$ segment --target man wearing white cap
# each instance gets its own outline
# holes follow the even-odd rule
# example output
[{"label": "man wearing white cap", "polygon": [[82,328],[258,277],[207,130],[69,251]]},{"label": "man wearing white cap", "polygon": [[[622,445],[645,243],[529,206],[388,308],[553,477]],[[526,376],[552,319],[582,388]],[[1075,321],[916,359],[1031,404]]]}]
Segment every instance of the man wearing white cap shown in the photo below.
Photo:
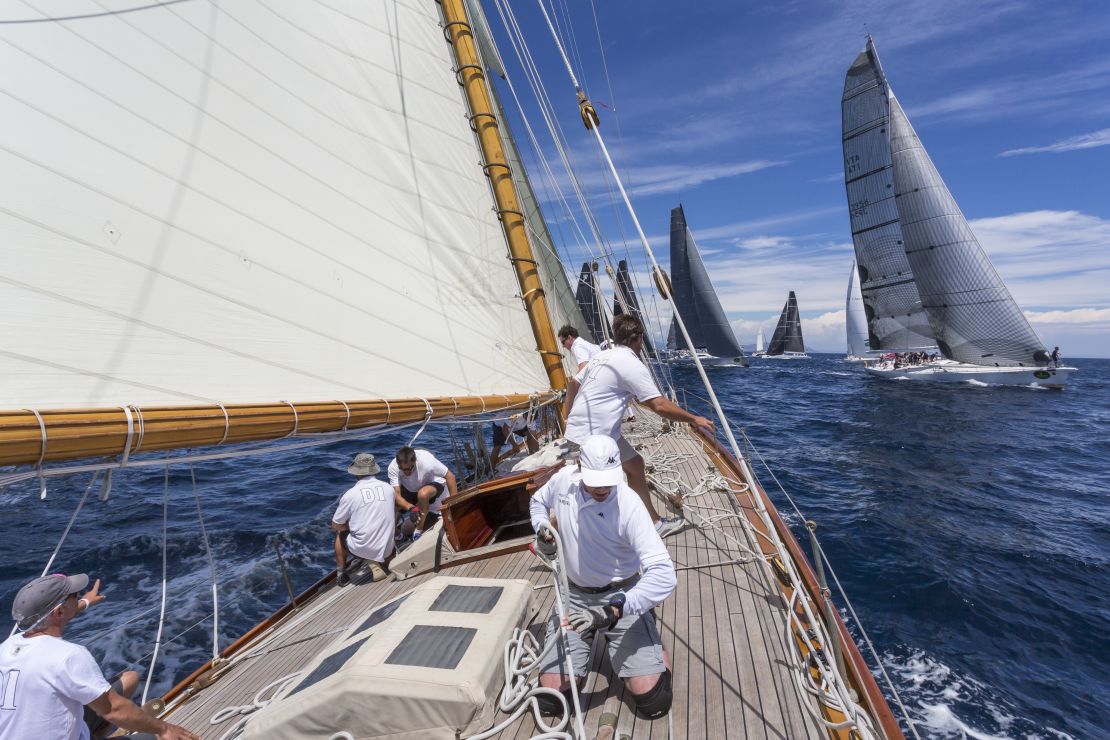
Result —
[{"label": "man wearing white cap", "polygon": [[568,410],[564,438],[579,445],[591,434],[604,434],[616,440],[619,446],[622,465],[630,486],[639,496],[660,534],[665,537],[683,527],[682,517],[664,519],[659,516],[650,498],[644,460],[621,435],[621,424],[631,401],[635,400],[666,419],[693,424],[712,437],[715,425],[708,419],[688,412],[662,395],[648,369],[640,359],[643,346],[644,329],[638,318],[629,314],[622,314],[613,320],[613,348],[599,352],[568,384],[566,403]]},{"label": "man wearing white cap", "polygon": [[337,584],[340,588],[349,584],[350,578],[347,568],[347,553],[363,560],[374,581],[386,578],[384,563],[393,552],[396,502],[392,486],[374,476],[381,471],[372,453],[358,453],[348,468],[348,472],[359,477],[358,481],[342,495],[331,523],[335,536],[334,544],[337,567]]},{"label": "man wearing white cap", "polygon": [[[611,437],[594,434],[583,441],[578,464],[564,467],[530,498],[530,517],[537,534],[536,549],[547,558],[559,556],[569,580],[569,602],[566,606],[572,631],[565,644],[560,638],[559,617],[554,611],[547,625],[545,644],[557,639],[558,648],[549,652],[540,667],[540,685],[568,692],[570,678],[564,674],[568,644],[577,681],[586,676],[590,649],[585,640],[599,629],[605,630],[611,664],[625,684],[641,714],[652,718],[665,715],[671,705],[671,682],[669,660],[664,651],[652,609],[674,592],[677,582],[674,564],[639,497],[623,480],[619,447]],[[549,512],[554,513],[562,545],[561,552],[543,525],[551,526]],[[541,707],[552,714],[558,707],[558,700],[549,696],[539,696]]]},{"label": "man wearing white cap", "polygon": [[[106,681],[96,662],[85,647],[61,639],[65,625],[79,613],[105,599],[99,592],[99,580],[78,599],[90,581],[85,574],[69,576],[54,574],[36,579],[24,585],[15,597],[11,611],[18,631],[0,645],[0,739],[88,740],[91,732],[83,717],[83,708],[87,707],[108,722],[143,734],[129,737],[163,740],[200,740],[193,733],[149,715]],[[137,675],[129,671],[124,683],[137,684]]]}]

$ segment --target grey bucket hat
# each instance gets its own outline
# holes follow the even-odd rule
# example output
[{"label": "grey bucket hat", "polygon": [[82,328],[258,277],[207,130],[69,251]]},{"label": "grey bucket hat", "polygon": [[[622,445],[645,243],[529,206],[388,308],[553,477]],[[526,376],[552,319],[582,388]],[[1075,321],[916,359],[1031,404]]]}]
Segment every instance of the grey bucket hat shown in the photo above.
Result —
[{"label": "grey bucket hat", "polygon": [[374,455],[365,452],[357,454],[348,468],[348,473],[358,476],[374,475],[380,472],[380,466],[376,463]]},{"label": "grey bucket hat", "polygon": [[61,574],[53,574],[38,578],[24,585],[17,594],[13,602],[12,615],[19,630],[26,630],[31,628],[70,595],[81,592],[88,586],[89,578],[85,573],[68,576]]}]

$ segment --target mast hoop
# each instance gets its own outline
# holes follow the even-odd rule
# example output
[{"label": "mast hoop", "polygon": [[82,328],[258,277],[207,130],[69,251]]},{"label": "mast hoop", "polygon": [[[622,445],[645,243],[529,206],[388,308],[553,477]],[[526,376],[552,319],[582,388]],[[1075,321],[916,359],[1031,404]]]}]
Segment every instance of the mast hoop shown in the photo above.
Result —
[{"label": "mast hoop", "polygon": [[[489,162],[482,165],[483,172],[487,178],[493,178],[489,171],[493,168],[503,168],[508,175],[512,176],[512,170],[509,164],[505,162]],[[523,218],[523,214],[518,211],[511,211],[514,213],[519,213]],[[508,211],[510,209],[504,209]]]},{"label": "mast hoop", "polygon": [[478,129],[477,119],[483,117],[489,118],[494,125],[498,125],[498,120],[495,114],[488,112],[479,112],[467,117],[472,132],[477,133]]},{"label": "mast hoop", "polygon": [[294,420],[293,430],[283,438],[289,438],[297,435],[299,424],[299,416],[296,407],[293,403],[283,399],[281,402],[289,406],[293,412]]},{"label": "mast hoop", "polygon": [[43,417],[37,409],[32,408],[30,409],[24,409],[35,416],[39,426],[41,438],[40,453],[39,461],[34,466],[41,469],[43,463],[45,459],[47,442],[47,433],[45,423]]},{"label": "mast hoop", "polygon": [[519,217],[523,220],[525,219],[525,214],[519,210],[511,209],[497,209],[496,211],[499,221],[504,221],[504,217],[506,214],[515,215]]},{"label": "mast hoop", "polygon": [[341,431],[344,433],[347,433],[351,415],[349,406],[346,402],[342,400],[338,400],[338,403],[341,403],[345,409],[346,415],[345,421]]},{"label": "mast hoop", "polygon": [[226,408],[223,403],[217,402],[224,416],[225,426],[224,432],[219,442],[216,443],[216,446],[220,446],[224,444],[229,436],[230,428],[230,419]]},{"label": "mast hoop", "polygon": [[464,64],[455,69],[455,77],[457,82],[460,87],[464,87],[466,83],[462,80],[462,74],[468,70],[476,70],[476,72],[480,77],[484,76],[482,67],[477,64]]},{"label": "mast hoop", "polygon": [[450,31],[453,26],[459,26],[461,30],[472,34],[472,27],[468,22],[460,20],[448,21],[443,25],[442,30],[443,35],[447,43],[453,43]]}]

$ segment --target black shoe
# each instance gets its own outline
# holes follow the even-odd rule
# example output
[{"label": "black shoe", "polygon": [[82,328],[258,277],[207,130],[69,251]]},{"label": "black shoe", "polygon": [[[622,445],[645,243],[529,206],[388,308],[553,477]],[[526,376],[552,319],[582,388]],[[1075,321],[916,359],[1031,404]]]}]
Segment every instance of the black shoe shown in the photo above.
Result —
[{"label": "black shoe", "polygon": [[350,578],[346,570],[342,569],[337,570],[336,580],[337,586],[341,588],[347,586],[350,582]]}]

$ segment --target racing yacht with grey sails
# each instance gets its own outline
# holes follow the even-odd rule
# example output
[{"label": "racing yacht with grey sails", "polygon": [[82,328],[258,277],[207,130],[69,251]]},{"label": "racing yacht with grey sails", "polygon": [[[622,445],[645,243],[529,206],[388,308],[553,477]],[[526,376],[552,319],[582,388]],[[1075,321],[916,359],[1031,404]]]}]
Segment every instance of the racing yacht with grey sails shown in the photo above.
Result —
[{"label": "racing yacht with grey sails", "polygon": [[[141,507],[125,496],[145,487],[141,509],[160,512],[161,536],[148,535],[163,556],[113,575],[112,603],[128,604],[119,627],[143,635],[141,648],[123,658],[148,676],[142,698],[150,711],[209,740],[239,737],[284,740],[392,737],[469,738],[635,736],[680,736],[901,739],[902,731],[831,595],[763,489],[720,406],[713,403],[720,439],[641,411],[623,429],[647,461],[657,506],[671,515],[684,507],[689,527],[665,541],[677,570],[678,593],[658,607],[662,637],[673,656],[674,703],[667,717],[641,716],[604,659],[558,718],[545,720],[534,711],[539,647],[533,637],[568,590],[558,571],[532,554],[528,499],[565,461],[526,465],[509,476],[474,480],[443,502],[441,521],[389,563],[385,579],[356,571],[342,588],[330,564],[329,505],[297,527],[320,532],[321,552],[300,553],[320,579],[296,590],[281,555],[227,527],[224,548],[211,547],[200,491],[228,497],[238,490],[232,460],[273,456],[252,470],[260,486],[269,472],[320,487],[313,471],[337,465],[335,442],[397,434],[414,443],[424,434],[467,432],[476,440],[517,412],[558,425],[569,365],[556,340],[556,326],[584,322],[530,188],[498,103],[498,78],[509,81],[478,4],[455,0],[139,4],[121,13],[75,0],[64,17],[47,15],[57,4],[26,1],[0,27],[5,142],[0,149],[0,253],[5,264],[0,289],[0,494],[14,505],[54,505],[68,493],[74,512],[42,572],[90,563],[66,537],[82,535],[80,520],[94,506]],[[267,615],[254,626],[217,595],[228,566],[263,561]],[[190,589],[176,592],[166,567],[188,550],[210,565],[192,573]],[[595,109],[572,84],[564,89],[606,158]],[[626,198],[657,285],[668,284]],[[512,3],[498,3],[506,35],[513,37]],[[147,582],[160,584],[160,598],[140,598]],[[715,620],[710,631],[689,615]],[[261,506],[243,514],[266,521]],[[689,334],[677,309],[677,332]]]},{"label": "racing yacht with grey sails", "polygon": [[674,303],[687,319],[687,326],[693,346],[689,346],[681,335],[675,333],[673,350],[677,359],[688,359],[691,353],[697,353],[703,363],[715,366],[748,366],[748,360],[726,316],[705,267],[693,235],[687,223],[682,204],[671,210],[670,241],[671,282]]},{"label": "racing yacht with grey sails", "polygon": [[[924,147],[887,80],[871,36],[847,72],[842,101],[843,140],[846,190],[869,330],[873,349],[901,351],[885,327],[900,327],[893,335],[906,335],[905,343],[931,341],[944,357],[941,361],[899,368],[894,360],[865,369],[876,377],[917,380],[1062,387],[1075,368],[1057,367],[993,266]],[[920,324],[922,315],[928,320],[928,328]]]},{"label": "racing yacht with grey sails", "polygon": [[806,354],[800,318],[800,314],[795,292],[790,290],[787,301],[784,306],[774,332],[763,357],[767,359],[783,360],[802,359],[808,359],[810,355]]}]

